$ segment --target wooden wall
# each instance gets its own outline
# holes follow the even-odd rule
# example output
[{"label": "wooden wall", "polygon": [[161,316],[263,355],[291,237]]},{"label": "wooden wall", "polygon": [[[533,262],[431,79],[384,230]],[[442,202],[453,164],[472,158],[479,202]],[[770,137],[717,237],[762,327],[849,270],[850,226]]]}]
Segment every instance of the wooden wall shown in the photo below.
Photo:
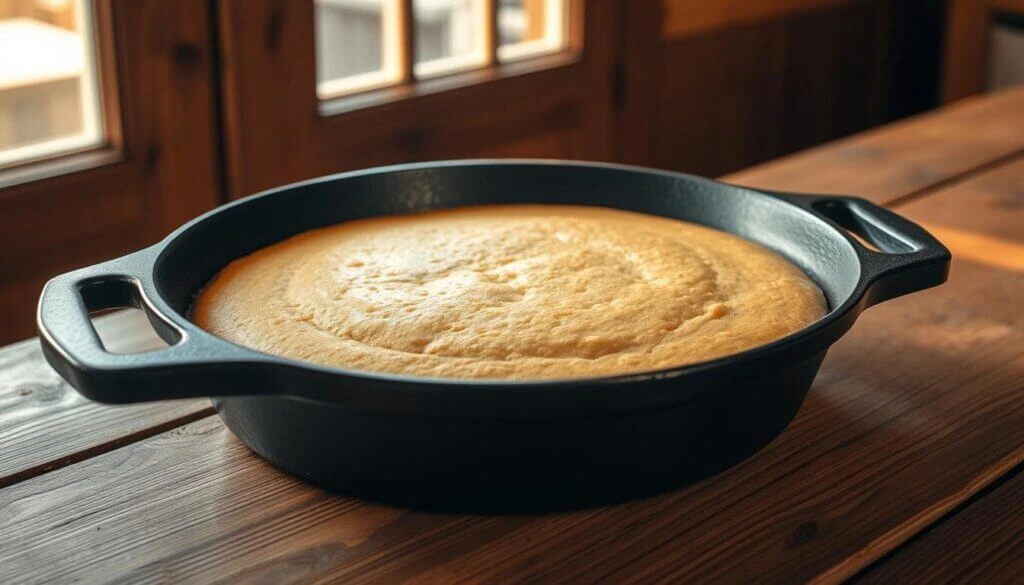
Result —
[{"label": "wooden wall", "polygon": [[632,21],[625,35],[627,90],[620,128],[623,158],[630,162],[717,176],[933,107],[937,96],[943,3],[932,0],[773,0],[758,3],[728,0],[716,4],[692,0],[664,0],[662,9],[627,15]]},{"label": "wooden wall", "polygon": [[949,8],[948,12],[942,94],[943,102],[950,102],[986,91],[991,25],[1002,17],[1017,21],[1024,17],[1024,0],[948,0]]}]

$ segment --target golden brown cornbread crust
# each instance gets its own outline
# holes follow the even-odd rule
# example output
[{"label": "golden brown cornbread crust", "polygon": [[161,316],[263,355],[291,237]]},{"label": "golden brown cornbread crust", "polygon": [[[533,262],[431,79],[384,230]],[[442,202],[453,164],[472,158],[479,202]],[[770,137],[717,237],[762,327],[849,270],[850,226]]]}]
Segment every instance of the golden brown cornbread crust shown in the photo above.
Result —
[{"label": "golden brown cornbread crust", "polygon": [[597,207],[514,205],[477,207],[356,221],[307,232],[230,263],[200,295],[193,310],[196,324],[224,338],[264,352],[346,368],[436,377],[527,379],[586,377],[645,371],[698,362],[761,345],[808,325],[826,312],[822,293],[799,269],[771,251],[724,232],[671,219]]}]

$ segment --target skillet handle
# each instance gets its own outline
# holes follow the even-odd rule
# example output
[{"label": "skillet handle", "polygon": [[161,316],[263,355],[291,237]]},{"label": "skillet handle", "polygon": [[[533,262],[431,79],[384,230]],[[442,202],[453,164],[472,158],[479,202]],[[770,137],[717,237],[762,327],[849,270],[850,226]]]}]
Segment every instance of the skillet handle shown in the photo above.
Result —
[{"label": "skillet handle", "polygon": [[[266,386],[253,379],[265,375],[253,353],[208,335],[194,335],[166,320],[154,306],[144,291],[143,279],[152,272],[152,255],[148,249],[134,254],[55,277],[44,286],[38,307],[37,322],[44,356],[53,368],[84,396],[100,402],[113,403],[129,403],[159,400],[256,393]],[[105,350],[90,321],[90,311],[130,306],[143,309],[156,333],[171,346],[150,352],[130,354],[114,354]],[[215,376],[216,387],[210,386]]]},{"label": "skillet handle", "polygon": [[[863,278],[867,286],[865,297],[867,307],[887,300],[939,285],[946,281],[951,261],[950,251],[937,239],[922,227],[885,208],[859,197],[823,195],[806,195],[786,193],[774,194],[811,212],[839,229],[855,247],[860,258]],[[871,249],[846,232],[852,232],[878,249]]]}]

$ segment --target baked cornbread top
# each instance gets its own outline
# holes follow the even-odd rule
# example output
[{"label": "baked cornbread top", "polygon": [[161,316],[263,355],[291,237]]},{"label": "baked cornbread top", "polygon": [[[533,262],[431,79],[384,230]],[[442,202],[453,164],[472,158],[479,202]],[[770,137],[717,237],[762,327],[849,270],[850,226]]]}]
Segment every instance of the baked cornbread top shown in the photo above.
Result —
[{"label": "baked cornbread top", "polygon": [[306,232],[232,262],[199,294],[193,313],[196,324],[227,340],[272,354],[352,369],[447,378],[546,379],[588,377],[641,372],[704,361],[767,343],[810,324],[826,312],[822,291],[796,267],[774,252],[730,234],[678,220],[612,209],[577,206],[509,205],[475,207],[355,221]]}]

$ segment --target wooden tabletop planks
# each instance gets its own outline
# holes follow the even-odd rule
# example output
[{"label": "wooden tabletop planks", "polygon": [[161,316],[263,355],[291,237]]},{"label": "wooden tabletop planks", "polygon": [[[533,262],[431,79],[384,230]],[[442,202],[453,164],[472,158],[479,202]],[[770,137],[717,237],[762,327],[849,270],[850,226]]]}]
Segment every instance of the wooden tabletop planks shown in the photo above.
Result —
[{"label": "wooden tabletop planks", "polygon": [[[949,284],[871,309],[833,350],[794,425],[761,453],[722,474],[679,492],[614,507],[546,517],[437,516],[380,507],[329,495],[286,476],[249,453],[215,418],[209,418],[0,490],[0,583],[17,576],[30,581],[98,580],[202,582],[254,578],[301,582],[490,581],[545,579],[597,581],[836,581],[850,576],[893,549],[1024,460],[1024,315],[1018,299],[1024,284],[1024,266],[1005,254],[1023,245],[1024,206],[1017,204],[1024,176],[1023,158],[901,206],[900,213],[962,236],[953,246],[955,258]],[[972,249],[971,235],[997,247],[999,258]]]},{"label": "wooden tabletop planks", "polygon": [[[990,97],[965,100],[953,108],[880,129],[726,177],[732,181],[769,189],[853,193],[883,202],[940,186],[967,172],[990,165],[1024,148],[1024,90],[1014,90]],[[176,402],[128,407],[114,407],[87,402],[59,380],[39,354],[35,340],[0,349],[0,446],[0,487],[62,465],[131,442],[211,412],[207,401]],[[138,325],[138,318],[127,314],[122,331],[132,330],[132,336],[149,328]]]},{"label": "wooden tabletop planks", "polygon": [[[1024,572],[1024,466],[1019,448],[1010,461],[1018,464],[1005,482],[865,574],[857,581],[867,583],[898,583],[911,581],[933,583],[1019,583]],[[974,179],[970,206],[960,198],[944,192],[914,205],[918,218],[943,239],[962,265],[976,264],[1017,275],[1016,285],[1006,303],[992,308],[993,318],[969,327],[966,323],[954,324],[961,331],[959,343],[967,345],[982,337],[998,338],[1004,335],[1012,320],[1004,315],[1024,313],[1024,226],[1020,211],[1024,206],[1024,160]],[[1016,374],[1007,387],[1024,394],[1024,361],[1015,360]],[[1020,406],[1005,405],[997,414],[1020,422]]]},{"label": "wooden tabletop planks", "polygon": [[[38,340],[31,339],[0,349],[0,487],[66,464],[185,423],[213,411],[208,401],[199,400],[116,407],[98,404],[85,399],[62,380],[43,360]],[[163,345],[150,329],[139,312],[122,312],[97,319],[97,330],[115,351],[142,351],[155,349]]]},{"label": "wooden tabletop planks", "polygon": [[936,585],[959,583],[1020,583],[1024,572],[1024,524],[1024,473],[1018,472],[1001,485],[948,520],[912,543],[888,560],[860,577],[856,582],[862,585],[918,582]]},{"label": "wooden tabletop planks", "polygon": [[1024,152],[1024,87],[1001,93],[968,99],[947,108],[918,116],[798,153],[726,176],[722,180],[763,189],[788,190],[815,193],[856,195],[885,203],[931,188],[961,174]]},{"label": "wooden tabletop planks", "polygon": [[[891,552],[1024,460],[1024,316],[1019,297],[1024,277],[1024,89],[978,99],[729,176],[726,180],[768,189],[859,194],[880,201],[909,201],[898,210],[932,229],[955,253],[951,280],[946,286],[872,309],[833,350],[795,424],[764,451],[727,472],[679,492],[615,507],[547,517],[436,516],[372,505],[330,495],[290,478],[251,454],[215,418],[206,400],[111,408],[86,401],[60,381],[43,361],[34,340],[0,350],[0,582],[97,580],[209,582],[213,580],[346,581],[514,580],[575,577],[587,580],[840,580],[890,554],[860,577],[876,583],[955,573],[977,581],[1010,573],[1021,558],[1000,551],[1019,541],[1021,474],[896,552]],[[127,316],[110,320],[132,347],[146,348],[151,341],[132,337],[147,329]],[[948,539],[964,540],[965,547],[949,548]],[[987,554],[992,562],[968,562]],[[1019,520],[998,515],[1005,508]]]}]

